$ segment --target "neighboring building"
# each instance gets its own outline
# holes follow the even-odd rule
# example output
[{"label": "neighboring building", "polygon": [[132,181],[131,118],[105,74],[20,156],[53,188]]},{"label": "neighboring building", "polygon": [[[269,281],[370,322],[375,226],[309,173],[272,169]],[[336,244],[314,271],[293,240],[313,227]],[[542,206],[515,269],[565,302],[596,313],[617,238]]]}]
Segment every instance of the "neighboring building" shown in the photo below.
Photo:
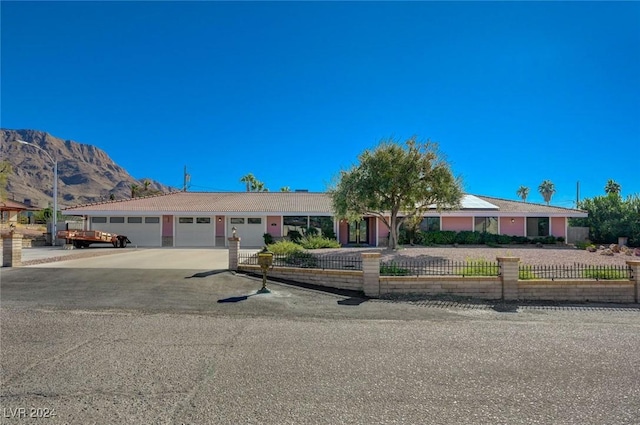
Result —
[{"label": "neighboring building", "polygon": [[7,224],[17,224],[19,214],[24,212],[28,212],[38,210],[38,209],[31,206],[30,200],[24,200],[29,202],[24,203],[18,202],[14,200],[5,200],[0,202],[0,223]]},{"label": "neighboring building", "polygon": [[[365,244],[373,246],[385,246],[388,236],[387,227],[377,217],[366,217],[357,224],[334,219],[330,197],[327,193],[307,192],[174,192],[161,195],[97,203],[66,208],[63,214],[83,216],[85,230],[97,230],[126,235],[136,246],[225,247],[234,227],[244,247],[263,246],[263,234],[268,233],[276,238],[285,237],[291,231],[314,227],[323,234],[334,234],[341,244]],[[422,225],[424,230],[473,230],[520,236],[547,236],[566,237],[569,217],[587,217],[586,211],[513,201],[481,196],[465,195],[460,210],[439,213],[434,209],[426,213]]]}]

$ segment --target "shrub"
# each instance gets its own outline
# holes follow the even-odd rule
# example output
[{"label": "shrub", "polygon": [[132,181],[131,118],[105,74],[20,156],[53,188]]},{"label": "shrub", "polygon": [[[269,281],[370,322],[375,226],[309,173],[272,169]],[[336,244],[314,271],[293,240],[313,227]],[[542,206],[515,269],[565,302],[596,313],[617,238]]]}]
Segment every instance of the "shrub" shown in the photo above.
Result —
[{"label": "shrub", "polygon": [[304,237],[298,242],[303,248],[308,249],[334,248],[340,248],[340,244],[337,240],[333,239],[329,239],[321,236],[308,236]]},{"label": "shrub", "polygon": [[522,280],[536,279],[537,275],[534,274],[532,270],[532,266],[530,265],[521,265],[519,268],[519,279]]},{"label": "shrub", "polygon": [[315,236],[319,234],[319,232],[317,228],[313,227],[308,227],[304,232],[304,236]]},{"label": "shrub", "polygon": [[590,246],[592,245],[590,241],[586,240],[588,241],[578,241],[575,243],[575,247],[578,249],[585,250]]},{"label": "shrub", "polygon": [[290,254],[286,257],[284,261],[288,264],[298,267],[309,268],[315,268],[317,265],[317,260],[312,254],[301,251],[297,251],[299,252],[294,252]]},{"label": "shrub", "polygon": [[465,265],[462,271],[462,276],[497,276],[499,272],[499,269],[497,265],[490,262],[483,258],[476,259],[465,259]]},{"label": "shrub", "polygon": [[455,242],[461,244],[474,245],[481,244],[482,238],[482,234],[478,232],[472,231],[461,231],[456,234],[455,238]]},{"label": "shrub", "polygon": [[410,274],[410,272],[408,269],[400,267],[396,263],[390,262],[392,263],[382,264],[380,266],[380,275],[387,276],[406,276]]},{"label": "shrub", "polygon": [[269,245],[274,243],[274,239],[272,235],[269,233],[264,233],[263,236],[264,241],[265,245]]},{"label": "shrub", "polygon": [[625,271],[616,269],[588,269],[584,270],[582,274],[584,278],[590,278],[600,280],[617,280],[628,279],[628,275]]},{"label": "shrub", "polygon": [[268,249],[275,254],[282,255],[293,254],[299,252],[303,250],[301,246],[293,242],[286,240],[282,240],[269,245]]},{"label": "shrub", "polygon": [[288,233],[288,237],[291,242],[298,243],[303,236],[302,235],[299,231],[295,230],[290,230]]}]

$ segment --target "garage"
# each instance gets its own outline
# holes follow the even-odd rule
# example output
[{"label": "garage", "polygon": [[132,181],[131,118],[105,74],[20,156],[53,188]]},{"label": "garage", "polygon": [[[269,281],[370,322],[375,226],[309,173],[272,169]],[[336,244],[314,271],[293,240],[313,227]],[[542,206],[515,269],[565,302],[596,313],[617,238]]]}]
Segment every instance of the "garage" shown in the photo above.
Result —
[{"label": "garage", "polygon": [[241,238],[241,242],[240,243],[241,247],[260,247],[264,245],[264,240],[263,236],[266,231],[265,222],[265,217],[229,217],[227,225],[227,237],[232,237],[232,228],[235,227],[237,236]]},{"label": "garage", "polygon": [[91,230],[95,230],[122,235],[126,235],[130,240],[132,245],[144,247],[158,247],[162,245],[161,228],[161,221],[159,216],[130,216],[126,217],[116,216],[110,217],[91,217]]},{"label": "garage", "polygon": [[175,237],[175,247],[213,247],[215,244],[215,224],[212,217],[200,216],[176,216]]}]

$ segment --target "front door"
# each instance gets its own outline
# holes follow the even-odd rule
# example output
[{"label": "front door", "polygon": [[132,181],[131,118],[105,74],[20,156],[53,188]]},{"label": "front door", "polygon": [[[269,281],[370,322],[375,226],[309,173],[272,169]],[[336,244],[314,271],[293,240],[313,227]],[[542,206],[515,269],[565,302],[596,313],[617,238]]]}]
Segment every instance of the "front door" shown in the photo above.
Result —
[{"label": "front door", "polygon": [[368,244],[368,232],[367,219],[364,219],[358,222],[349,223],[348,228],[348,244]]}]

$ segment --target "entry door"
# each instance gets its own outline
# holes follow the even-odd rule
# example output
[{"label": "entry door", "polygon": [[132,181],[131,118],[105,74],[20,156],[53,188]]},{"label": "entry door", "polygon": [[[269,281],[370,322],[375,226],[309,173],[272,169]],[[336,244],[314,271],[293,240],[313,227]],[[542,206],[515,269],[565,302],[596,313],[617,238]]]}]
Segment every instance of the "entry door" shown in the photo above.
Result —
[{"label": "entry door", "polygon": [[356,243],[354,244],[368,243],[368,230],[367,221],[368,220],[364,219],[359,222],[349,223],[348,228],[348,243]]}]

